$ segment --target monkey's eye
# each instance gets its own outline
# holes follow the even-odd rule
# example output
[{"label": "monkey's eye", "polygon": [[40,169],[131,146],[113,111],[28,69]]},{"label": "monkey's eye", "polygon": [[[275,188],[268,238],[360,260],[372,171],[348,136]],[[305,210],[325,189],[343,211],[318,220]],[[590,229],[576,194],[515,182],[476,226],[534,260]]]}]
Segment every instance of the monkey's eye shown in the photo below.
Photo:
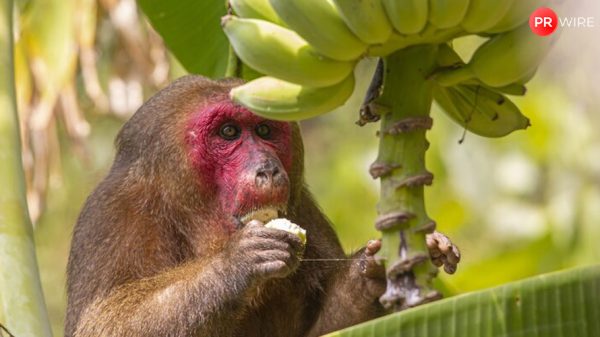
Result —
[{"label": "monkey's eye", "polygon": [[269,139],[271,135],[271,129],[269,125],[265,124],[261,124],[257,126],[255,130],[256,134],[261,138],[265,139]]},{"label": "monkey's eye", "polygon": [[219,133],[220,137],[221,137],[226,140],[234,140],[240,137],[241,131],[238,127],[232,124],[225,124],[220,128]]}]

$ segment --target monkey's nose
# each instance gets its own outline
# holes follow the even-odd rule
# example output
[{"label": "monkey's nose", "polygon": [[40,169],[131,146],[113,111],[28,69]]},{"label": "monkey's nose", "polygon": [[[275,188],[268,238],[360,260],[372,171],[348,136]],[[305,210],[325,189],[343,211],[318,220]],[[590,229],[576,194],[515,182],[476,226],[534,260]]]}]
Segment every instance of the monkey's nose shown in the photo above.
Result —
[{"label": "monkey's nose", "polygon": [[281,184],[285,182],[285,175],[282,171],[278,163],[274,163],[273,161],[269,160],[260,165],[256,172],[255,181],[256,186],[260,188],[269,188],[276,187]]}]

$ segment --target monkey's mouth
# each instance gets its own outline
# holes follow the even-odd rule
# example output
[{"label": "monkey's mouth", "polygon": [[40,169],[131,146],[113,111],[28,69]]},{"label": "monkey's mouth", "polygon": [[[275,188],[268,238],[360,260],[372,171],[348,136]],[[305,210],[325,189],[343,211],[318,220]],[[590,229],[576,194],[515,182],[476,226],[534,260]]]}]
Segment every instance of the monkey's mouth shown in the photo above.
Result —
[{"label": "monkey's mouth", "polygon": [[239,217],[238,218],[242,226],[253,220],[257,220],[265,223],[271,220],[285,216],[284,206],[268,206],[257,209],[253,210]]}]

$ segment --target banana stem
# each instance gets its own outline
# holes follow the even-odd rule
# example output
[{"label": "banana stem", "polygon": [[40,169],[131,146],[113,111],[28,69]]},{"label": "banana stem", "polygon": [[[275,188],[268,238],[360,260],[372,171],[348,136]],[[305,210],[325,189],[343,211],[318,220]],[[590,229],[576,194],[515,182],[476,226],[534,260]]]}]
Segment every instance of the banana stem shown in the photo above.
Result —
[{"label": "banana stem", "polygon": [[383,92],[375,103],[386,108],[381,118],[379,154],[377,160],[371,165],[370,172],[373,178],[380,178],[381,191],[376,228],[382,232],[382,249],[379,254],[380,258],[385,259],[387,279],[387,290],[380,300],[387,309],[400,310],[440,298],[440,294],[431,287],[431,280],[437,269],[431,264],[424,236],[434,230],[436,224],[426,214],[424,198],[424,185],[430,185],[434,176],[425,169],[425,155],[428,145],[425,134],[432,124],[432,120],[429,116],[432,100],[432,82],[426,79],[436,65],[437,45],[412,46],[398,51],[384,58],[385,70]]},{"label": "banana stem", "polygon": [[445,87],[449,87],[454,86],[458,84],[463,83],[472,79],[475,77],[471,70],[468,66],[463,66],[461,67],[444,71],[434,75],[434,78],[437,84],[441,85]]},{"label": "banana stem", "polygon": [[232,47],[233,46],[229,46],[228,59],[225,75],[226,78],[231,77],[241,78],[242,76],[242,65],[240,60],[235,53],[235,52]]},{"label": "banana stem", "polygon": [[[32,227],[28,213],[25,195],[25,185],[21,157],[21,147],[19,133],[19,125],[15,99],[12,28],[13,0],[0,1],[0,74],[0,136],[0,157],[2,161],[0,168],[0,237],[0,323],[17,336],[29,336],[52,337],[38,271]],[[4,335],[1,327],[0,335]]]}]

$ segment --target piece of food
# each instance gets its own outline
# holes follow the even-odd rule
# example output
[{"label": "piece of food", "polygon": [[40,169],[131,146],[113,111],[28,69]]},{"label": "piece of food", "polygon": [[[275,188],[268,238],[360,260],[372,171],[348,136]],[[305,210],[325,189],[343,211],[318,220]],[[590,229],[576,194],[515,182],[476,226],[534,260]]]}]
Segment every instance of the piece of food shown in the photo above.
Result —
[{"label": "piece of food", "polygon": [[255,210],[243,216],[240,220],[243,224],[247,224],[249,222],[253,220],[257,220],[265,223],[271,220],[276,218],[278,214],[278,210],[274,208],[268,207],[256,210]]},{"label": "piece of food", "polygon": [[306,242],[306,230],[288,220],[284,218],[279,218],[270,221],[264,225],[266,227],[286,231],[294,234],[298,236],[301,240],[304,245]]}]

